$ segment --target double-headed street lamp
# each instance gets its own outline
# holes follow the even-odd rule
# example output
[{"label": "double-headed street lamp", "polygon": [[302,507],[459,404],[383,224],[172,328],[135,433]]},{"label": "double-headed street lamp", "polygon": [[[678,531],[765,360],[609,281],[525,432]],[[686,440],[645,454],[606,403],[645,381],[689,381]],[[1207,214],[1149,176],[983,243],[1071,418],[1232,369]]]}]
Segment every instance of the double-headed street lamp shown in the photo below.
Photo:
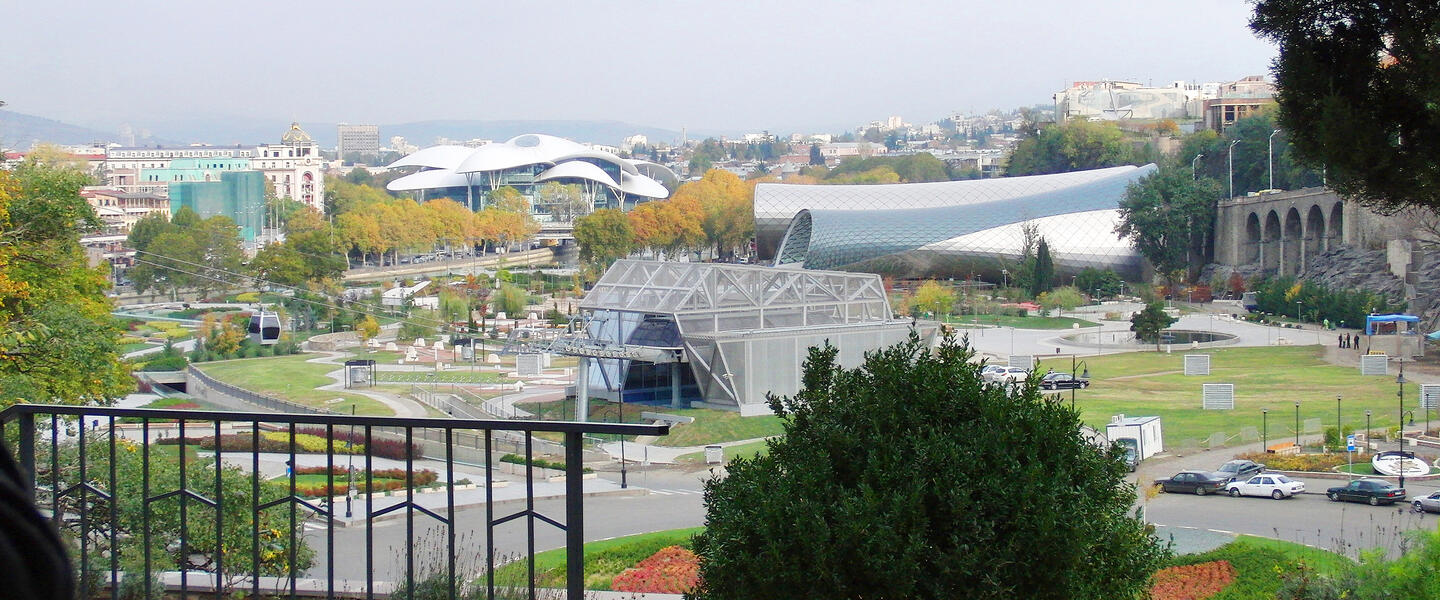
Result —
[{"label": "double-headed street lamp", "polygon": [[1199,153],[1192,160],[1192,180],[1198,180],[1198,173],[1197,166],[1198,160],[1204,157],[1204,153]]},{"label": "double-headed street lamp", "polygon": [[1342,396],[1338,393],[1336,397],[1337,407],[1337,440],[1341,440],[1344,439],[1345,435],[1343,431],[1343,426],[1341,420],[1341,404]]}]

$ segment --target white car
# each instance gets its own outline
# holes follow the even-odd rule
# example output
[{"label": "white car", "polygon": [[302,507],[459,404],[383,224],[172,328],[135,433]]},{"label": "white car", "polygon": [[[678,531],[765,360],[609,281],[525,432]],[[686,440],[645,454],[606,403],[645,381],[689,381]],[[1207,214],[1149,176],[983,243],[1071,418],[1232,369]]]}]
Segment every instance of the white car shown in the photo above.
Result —
[{"label": "white car", "polygon": [[1291,479],[1282,474],[1270,473],[1260,473],[1244,481],[1237,481],[1229,483],[1226,488],[1227,493],[1232,497],[1247,496],[1268,496],[1277,500],[1292,496],[1305,490],[1305,486],[1303,482]]},{"label": "white car", "polygon": [[1003,373],[1006,367],[1000,365],[988,364],[981,369],[980,373],[983,380],[987,382],[994,381],[994,377],[1000,373]]},{"label": "white car", "polygon": [[1002,371],[997,372],[993,375],[991,380],[998,383],[1007,384],[1022,382],[1026,380],[1030,374],[1029,370],[1018,367],[1004,367]]}]

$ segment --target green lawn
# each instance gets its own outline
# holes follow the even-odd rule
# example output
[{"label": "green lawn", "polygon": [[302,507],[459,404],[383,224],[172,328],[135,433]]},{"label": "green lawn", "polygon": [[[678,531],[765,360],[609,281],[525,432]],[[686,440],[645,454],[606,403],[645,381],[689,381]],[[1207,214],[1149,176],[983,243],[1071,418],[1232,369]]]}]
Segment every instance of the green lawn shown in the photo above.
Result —
[{"label": "green lawn", "polygon": [[[334,382],[324,374],[341,367],[330,364],[306,363],[314,355],[300,354],[287,356],[199,363],[194,366],[216,379],[249,390],[311,406],[324,407],[336,412],[348,414],[353,406],[357,415],[387,416],[395,413],[380,402],[361,395],[338,391],[328,391],[314,389]],[[335,398],[342,398],[341,402],[328,403]]]},{"label": "green lawn", "polygon": [[158,346],[160,344],[156,344],[144,342],[140,342],[136,343],[121,344],[119,351],[121,355]]},{"label": "green lawn", "polygon": [[[982,326],[988,326],[1011,327],[1023,329],[1071,329],[1075,323],[1082,327],[1096,327],[1098,323],[1086,320],[1069,317],[1051,317],[1029,316],[1023,317],[996,315],[979,315],[978,324]],[[948,316],[945,321],[962,327],[976,323],[976,317]]]},{"label": "green lawn", "polygon": [[[732,460],[743,457],[747,458],[768,453],[767,441],[761,440],[733,446],[723,447],[724,462],[728,463]],[[680,455],[676,461],[683,464],[697,464],[705,462],[705,456],[703,451]]]},{"label": "green lawn", "polygon": [[[703,526],[633,535],[586,543],[584,547],[586,590],[609,590],[611,581],[616,575],[663,548],[674,545],[690,548],[692,536],[702,531]],[[565,549],[561,548],[538,553],[534,556],[537,587],[564,587],[566,561]],[[496,581],[522,585],[526,577],[527,561],[521,559],[496,569]]]},{"label": "green lawn", "polygon": [[[1211,376],[1183,376],[1183,353],[1136,352],[1083,359],[1091,374],[1092,386],[1075,394],[1084,422],[1101,429],[1113,415],[1162,416],[1164,443],[1167,449],[1208,438],[1213,432],[1224,432],[1234,444],[1243,427],[1262,429],[1262,409],[1268,408],[1268,438],[1273,442],[1295,435],[1295,401],[1300,401],[1301,429],[1306,419],[1320,418],[1322,428],[1336,425],[1336,395],[1342,396],[1341,406],[1344,423],[1363,431],[1366,409],[1373,410],[1372,427],[1378,431],[1397,423],[1394,377],[1361,376],[1356,368],[1334,366],[1322,361],[1319,346],[1224,348],[1205,351],[1212,355]],[[1235,383],[1235,410],[1201,410],[1201,383]],[[1060,396],[1068,401],[1071,394],[1067,391]],[[1407,395],[1415,393],[1413,384]]]},{"label": "green lawn", "polygon": [[742,440],[766,437],[783,434],[783,429],[779,417],[772,415],[741,417],[738,412],[708,409],[683,409],[647,408],[646,410],[696,418],[693,423],[672,426],[669,435],[658,438],[654,444],[662,446],[696,446],[728,441]]}]

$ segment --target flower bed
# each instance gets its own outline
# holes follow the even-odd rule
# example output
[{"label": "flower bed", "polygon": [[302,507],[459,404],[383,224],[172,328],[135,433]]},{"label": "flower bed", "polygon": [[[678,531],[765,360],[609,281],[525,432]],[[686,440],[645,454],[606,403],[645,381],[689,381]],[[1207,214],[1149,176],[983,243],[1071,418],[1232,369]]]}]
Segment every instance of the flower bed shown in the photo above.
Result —
[{"label": "flower bed", "polygon": [[1236,571],[1228,561],[1219,560],[1209,562],[1164,568],[1154,574],[1150,597],[1153,600],[1205,600],[1217,594],[1236,579]]},{"label": "flower bed", "polygon": [[[289,432],[263,432],[257,447],[251,434],[247,433],[221,435],[220,441],[221,450],[227,452],[247,452],[254,451],[276,453],[290,453]],[[324,453],[326,446],[323,429],[299,429],[296,434],[295,448],[297,453]],[[405,445],[402,441],[383,439],[373,439],[372,456],[401,460],[406,458]],[[347,436],[336,430],[332,445],[334,454],[366,454],[362,436]],[[215,450],[215,437],[186,438],[186,443],[196,445],[205,450]],[[156,442],[162,444],[179,444],[179,438],[168,438]],[[421,451],[417,445],[413,450],[413,456],[420,457]],[[360,443],[353,442],[353,438],[358,438]],[[309,430],[313,433],[302,433]]]},{"label": "flower bed", "polygon": [[692,592],[699,584],[699,559],[692,551],[678,546],[671,546],[664,548],[630,568],[615,576],[610,587],[617,591],[637,593],[661,593],[678,594]]},{"label": "flower bed", "polygon": [[[322,465],[313,467],[300,467],[294,470],[296,476],[331,474],[335,479],[333,488],[325,483],[315,484],[296,483],[296,494],[307,497],[322,497],[346,495],[349,491],[348,470],[343,466],[335,466],[332,470]],[[362,493],[369,491],[377,492],[404,489],[406,485],[406,472],[402,469],[379,469],[371,472],[371,487],[367,489],[363,470],[356,473],[355,478],[356,490]],[[435,484],[438,479],[438,473],[428,469],[413,471],[412,480],[415,489]],[[286,478],[281,476],[278,481],[285,482]]]}]

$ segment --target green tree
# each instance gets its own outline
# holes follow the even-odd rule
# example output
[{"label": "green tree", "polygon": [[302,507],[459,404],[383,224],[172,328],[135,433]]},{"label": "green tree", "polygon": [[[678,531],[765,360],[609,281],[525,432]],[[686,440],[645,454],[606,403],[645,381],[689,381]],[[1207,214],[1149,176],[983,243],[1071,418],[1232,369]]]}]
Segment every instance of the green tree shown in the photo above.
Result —
[{"label": "green tree", "polygon": [[565,222],[571,222],[577,217],[590,213],[591,206],[584,196],[580,186],[573,184],[561,184],[557,182],[551,181],[540,185],[536,193],[536,201],[537,207],[550,214],[558,221]]},{"label": "green tree", "polygon": [[576,220],[573,234],[577,242],[580,260],[605,268],[616,260],[628,256],[635,248],[635,236],[628,217],[618,209],[601,209]]},{"label": "green tree", "polygon": [[1135,488],[1126,482],[1119,448],[1100,450],[1081,435],[1078,414],[1062,403],[1046,399],[1032,383],[1015,393],[982,383],[973,351],[949,336],[933,351],[914,334],[909,341],[867,355],[856,370],[838,367],[835,347],[811,348],[799,392],[789,398],[770,397],[770,406],[782,420],[786,435],[767,441],[768,454],[731,461],[725,475],[705,482],[706,529],[694,538],[703,581],[695,596],[702,599],[837,598],[1109,599],[1139,597],[1168,554],[1131,510]]},{"label": "green tree", "polygon": [[811,144],[809,152],[809,165],[816,166],[826,166],[826,161],[818,144]]},{"label": "green tree", "polygon": [[1131,331],[1135,332],[1137,337],[1142,340],[1155,340],[1157,353],[1160,349],[1160,332],[1174,323],[1176,319],[1165,313],[1163,303],[1156,301],[1148,304],[1142,311],[1135,313],[1131,320]]},{"label": "green tree", "polygon": [[1055,275],[1055,270],[1048,244],[1042,236],[1037,242],[1034,266],[1031,275],[1029,291],[1031,295],[1036,297],[1052,288]]},{"label": "green tree", "polygon": [[494,296],[495,311],[506,313],[507,317],[512,319],[520,318],[527,304],[527,296],[525,290],[518,286],[511,284],[505,284],[500,286]]},{"label": "green tree", "polygon": [[[150,449],[148,477],[142,477],[142,469],[146,464],[141,446],[129,440],[117,440],[115,453],[116,487],[111,491],[117,501],[115,530],[122,564],[139,564],[144,556],[147,520],[153,571],[166,571],[180,569],[214,572],[222,556],[227,578],[221,585],[235,586],[254,569],[264,576],[288,576],[291,560],[289,510],[281,506],[257,513],[252,510],[252,476],[233,465],[220,468],[220,494],[224,500],[220,538],[221,553],[216,553],[215,511],[191,498],[185,520],[181,520],[178,497],[149,501],[142,486],[148,483],[151,497],[159,490],[179,489],[181,469],[177,460]],[[111,527],[109,505],[90,493],[87,510],[80,511],[79,494],[71,494],[61,501],[68,514],[87,514],[91,550],[99,555],[109,550]],[[88,483],[100,489],[110,489],[109,478],[110,453],[108,444],[92,444],[86,457]],[[191,489],[214,499],[216,476],[214,460],[190,460],[184,469]],[[293,565],[300,574],[313,564],[314,552],[304,541],[303,524],[308,511],[297,506]],[[77,445],[61,446],[61,481],[80,482]],[[261,480],[259,503],[276,501],[289,495],[285,486]],[[253,563],[251,536],[257,518],[260,532],[260,562]],[[78,540],[83,529],[81,520],[66,520],[66,533]],[[182,525],[187,527],[187,552],[182,555],[179,541]],[[36,461],[48,481],[50,460]]]},{"label": "green tree", "polygon": [[1085,299],[1079,290],[1071,286],[1064,286],[1039,294],[1036,300],[1047,310],[1071,310],[1084,303]]},{"label": "green tree", "polygon": [[489,206],[502,212],[529,214],[530,210],[529,202],[519,191],[512,187],[506,186],[490,191],[487,198]]},{"label": "green tree", "polygon": [[1053,125],[1023,139],[1011,153],[1005,172],[1006,176],[1050,174],[1118,166],[1132,163],[1130,147],[1117,125],[1112,122],[1095,122],[1076,119],[1057,125]]},{"label": "green tree", "polygon": [[114,308],[105,293],[109,288],[109,265],[91,267],[78,241],[82,233],[95,230],[99,219],[78,192],[90,180],[87,174],[62,164],[54,165],[31,158],[11,171],[0,170],[0,408],[19,401],[72,404],[106,404],[132,390],[134,385],[119,357],[119,333],[109,313]]},{"label": "green tree", "polygon": [[1099,270],[1089,266],[1077,273],[1074,286],[1083,294],[1093,294],[1099,297],[1109,297],[1119,295],[1122,290],[1123,279],[1114,271],[1110,269]]},{"label": "green tree", "polygon": [[917,312],[924,311],[932,313],[935,318],[940,319],[950,313],[955,301],[954,292],[949,288],[940,284],[934,280],[930,280],[919,286],[911,300],[911,305]]},{"label": "green tree", "polygon": [[1184,270],[1188,274],[1192,268],[1204,263],[1211,252],[1216,201],[1222,194],[1218,183],[1208,178],[1193,180],[1188,168],[1166,164],[1153,173],[1129,185],[1120,203],[1120,223],[1115,232],[1130,240],[1133,247],[1162,273]]},{"label": "green tree", "polygon": [[1280,46],[1273,70],[1278,88],[1279,122],[1288,133],[1302,163],[1326,169],[1328,185],[1345,196],[1386,211],[1409,206],[1440,207],[1440,118],[1440,15],[1440,4],[1429,2],[1365,2],[1357,0],[1257,0],[1251,26],[1256,33]]}]

